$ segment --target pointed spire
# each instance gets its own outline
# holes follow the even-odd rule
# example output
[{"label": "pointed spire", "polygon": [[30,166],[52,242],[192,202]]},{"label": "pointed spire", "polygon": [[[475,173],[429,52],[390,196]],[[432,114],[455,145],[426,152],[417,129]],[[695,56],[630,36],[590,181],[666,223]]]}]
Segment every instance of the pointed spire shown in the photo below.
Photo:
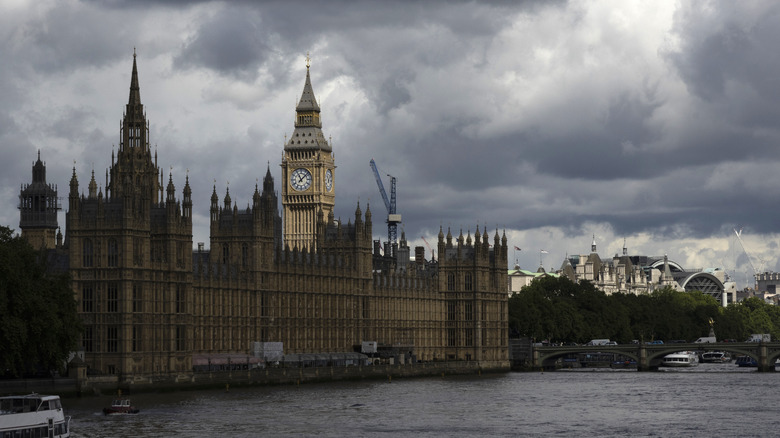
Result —
[{"label": "pointed spire", "polygon": [[89,194],[89,198],[94,200],[97,196],[97,185],[94,174],[94,168],[92,171],[92,177],[90,182],[88,186]]},{"label": "pointed spire", "polygon": [[172,172],[169,172],[169,181],[167,187],[167,201],[170,205],[171,204],[175,202],[175,187],[172,180]]},{"label": "pointed spire", "polygon": [[266,174],[263,180],[263,193],[267,193],[270,194],[274,192],[274,180],[272,175],[270,171],[270,160],[268,163],[267,170]]},{"label": "pointed spire", "polygon": [[141,104],[139,83],[138,76],[136,58],[137,55],[134,47],[133,59],[132,76],[131,81],[129,98],[128,105],[129,107],[139,105]]},{"label": "pointed spire", "polygon": [[320,115],[320,107],[315,98],[312,86],[309,68],[310,64],[307,55],[307,70],[305,82],[301,97],[296,107],[295,129],[289,139],[285,136],[285,150],[294,149],[317,149],[332,153],[332,149],[321,130],[322,126]]},{"label": "pointed spire", "polygon": [[597,251],[597,247],[595,239],[595,234],[593,234],[593,238],[591,247],[591,251],[592,253],[596,253]]},{"label": "pointed spire", "polygon": [[46,169],[45,164],[41,161],[40,154],[40,148],[38,151],[38,157],[36,162],[34,163],[32,172],[33,180],[32,182],[35,183],[45,184],[46,180]]},{"label": "pointed spire", "polygon": [[305,83],[301,98],[296,108],[297,112],[306,111],[304,112],[314,111],[319,112],[320,108],[316,100],[311,83],[310,74],[310,58],[307,52],[306,65],[307,69]]},{"label": "pointed spire", "polygon": [[184,197],[186,202],[189,198],[190,200],[191,194],[192,192],[189,184],[188,171],[187,172],[185,179],[185,185],[183,191]]},{"label": "pointed spire", "polygon": [[623,254],[623,256],[627,256],[627,251],[626,240],[624,236]]},{"label": "pointed spire", "polygon": [[224,198],[224,208],[225,210],[229,210],[231,206],[231,198],[229,194],[229,185],[226,189],[226,194]]},{"label": "pointed spire", "polygon": [[218,200],[218,196],[216,191],[216,187],[214,183],[213,188],[213,190],[211,198],[212,208],[217,207]]}]

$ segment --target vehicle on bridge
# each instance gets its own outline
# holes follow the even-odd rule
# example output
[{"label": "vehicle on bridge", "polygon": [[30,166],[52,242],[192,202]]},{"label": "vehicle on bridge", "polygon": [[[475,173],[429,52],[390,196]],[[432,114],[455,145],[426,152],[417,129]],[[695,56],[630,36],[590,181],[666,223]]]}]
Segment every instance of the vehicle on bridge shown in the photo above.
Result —
[{"label": "vehicle on bridge", "polygon": [[771,334],[752,334],[748,340],[745,342],[771,342]]},{"label": "vehicle on bridge", "polygon": [[585,344],[588,346],[592,346],[611,345],[616,345],[618,344],[613,341],[608,340],[610,339],[594,339]]}]

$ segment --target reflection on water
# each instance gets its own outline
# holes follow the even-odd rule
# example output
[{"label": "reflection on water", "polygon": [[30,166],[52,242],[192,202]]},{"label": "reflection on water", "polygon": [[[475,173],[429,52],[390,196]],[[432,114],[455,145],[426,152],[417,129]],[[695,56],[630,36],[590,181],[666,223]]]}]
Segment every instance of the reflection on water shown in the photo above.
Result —
[{"label": "reflection on water", "polygon": [[732,364],[702,364],[693,368],[662,369],[658,372],[638,373],[634,371],[601,369],[519,373],[475,376],[352,382],[232,389],[228,391],[201,391],[155,394],[133,394],[132,401],[142,411],[136,415],[106,417],[100,412],[111,396],[63,400],[66,414],[73,417],[71,424],[74,437],[111,437],[210,436],[252,437],[269,435],[306,436],[501,436],[553,435],[570,436],[671,436],[675,435],[754,436],[775,435],[780,425],[780,415],[775,414],[780,378],[778,373],[757,373],[754,369],[737,367]]}]

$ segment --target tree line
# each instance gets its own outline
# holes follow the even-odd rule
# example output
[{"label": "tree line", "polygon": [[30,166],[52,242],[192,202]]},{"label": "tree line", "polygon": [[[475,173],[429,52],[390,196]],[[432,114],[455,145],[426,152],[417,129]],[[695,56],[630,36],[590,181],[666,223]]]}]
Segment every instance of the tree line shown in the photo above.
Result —
[{"label": "tree line", "polygon": [[588,281],[575,283],[565,277],[540,277],[509,298],[509,328],[511,337],[528,337],[539,341],[584,343],[594,339],[610,339],[624,344],[635,340],[647,342],[654,340],[684,340],[690,342],[709,334],[711,322],[718,340],[732,339],[744,342],[752,333],[770,333],[773,340],[780,340],[780,307],[767,304],[761,299],[753,297],[724,308],[713,297],[697,291],[679,293],[669,286],[644,295],[616,293],[608,296]]},{"label": "tree line", "polygon": [[70,275],[64,271],[59,273],[48,269],[46,253],[35,249],[24,239],[17,235],[8,227],[0,226],[0,378],[10,378],[40,375],[62,370],[70,353],[76,350],[82,327],[77,311],[76,302],[70,284]]}]

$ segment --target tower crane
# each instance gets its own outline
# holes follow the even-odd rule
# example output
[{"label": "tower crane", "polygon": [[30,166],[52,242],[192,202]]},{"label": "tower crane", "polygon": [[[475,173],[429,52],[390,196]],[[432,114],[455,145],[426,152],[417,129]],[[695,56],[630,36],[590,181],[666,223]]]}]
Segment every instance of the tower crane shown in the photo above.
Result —
[{"label": "tower crane", "polygon": [[431,246],[425,238],[426,237],[422,236],[421,237],[425,244],[431,252],[432,261],[434,258],[435,260],[435,255],[434,251]]},{"label": "tower crane", "polygon": [[[753,270],[754,276],[754,280],[758,281],[758,274],[760,273],[760,269],[756,269],[755,263],[754,265],[751,255],[748,252],[741,237],[742,228],[738,229],[740,230],[734,229],[736,236],[739,241],[742,248],[748,259],[750,265]],[[763,260],[759,259],[762,262],[761,267],[762,271],[764,263]]]},{"label": "tower crane", "polygon": [[397,242],[397,224],[401,223],[401,215],[396,213],[396,178],[388,174],[390,178],[390,196],[389,200],[383,185],[382,181],[375,163],[373,157],[370,161],[370,166],[374,174],[379,189],[388,213],[387,219],[388,229],[388,242],[394,246]]}]

